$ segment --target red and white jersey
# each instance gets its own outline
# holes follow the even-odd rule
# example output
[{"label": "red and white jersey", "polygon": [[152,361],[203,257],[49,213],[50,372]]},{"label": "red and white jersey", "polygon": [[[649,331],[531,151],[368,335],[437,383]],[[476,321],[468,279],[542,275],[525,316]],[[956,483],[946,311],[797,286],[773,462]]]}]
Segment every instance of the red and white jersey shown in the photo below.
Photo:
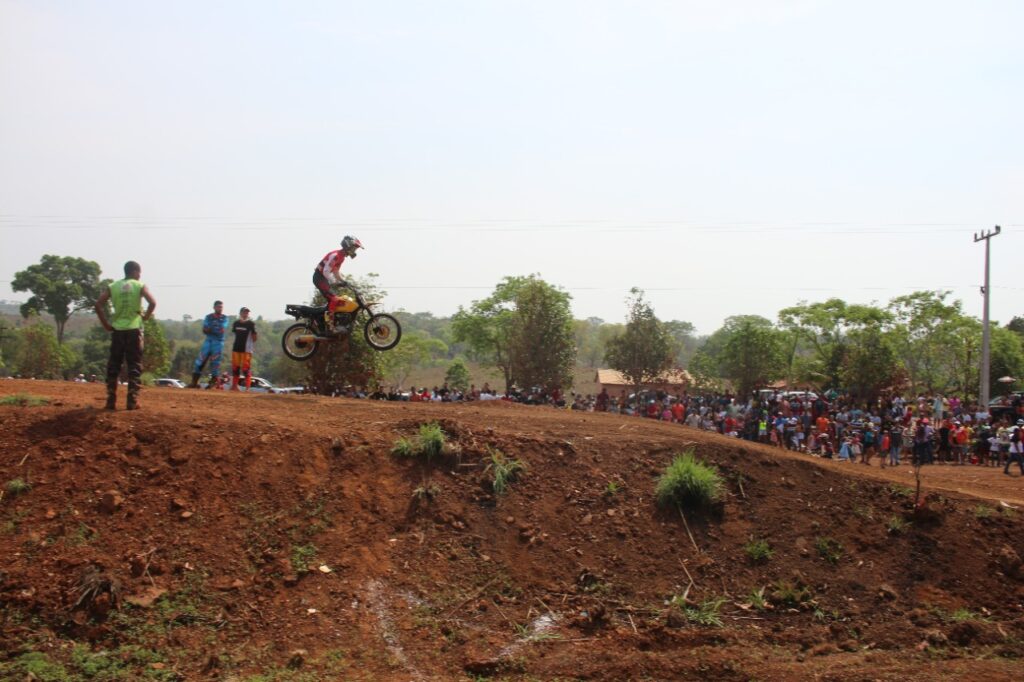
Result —
[{"label": "red and white jersey", "polygon": [[327,278],[330,274],[338,275],[340,268],[346,257],[345,251],[339,249],[327,253],[317,266],[316,270],[320,272]]}]

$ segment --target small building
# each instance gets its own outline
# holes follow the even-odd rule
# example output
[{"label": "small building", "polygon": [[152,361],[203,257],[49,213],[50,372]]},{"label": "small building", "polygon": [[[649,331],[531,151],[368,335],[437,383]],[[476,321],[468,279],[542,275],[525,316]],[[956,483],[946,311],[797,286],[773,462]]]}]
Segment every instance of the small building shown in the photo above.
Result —
[{"label": "small building", "polygon": [[[692,383],[692,376],[684,369],[673,369],[667,371],[653,381],[644,383],[641,388],[649,390],[661,391],[671,395],[682,394]],[[599,385],[598,390],[606,389],[610,395],[618,397],[624,390],[627,395],[633,392],[634,384],[619,371],[612,369],[598,369],[595,380]]]}]

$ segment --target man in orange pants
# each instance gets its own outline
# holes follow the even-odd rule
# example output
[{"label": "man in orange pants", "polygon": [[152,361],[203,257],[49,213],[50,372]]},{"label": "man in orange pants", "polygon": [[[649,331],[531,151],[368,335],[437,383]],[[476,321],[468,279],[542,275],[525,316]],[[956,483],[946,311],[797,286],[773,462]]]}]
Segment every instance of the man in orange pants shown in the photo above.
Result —
[{"label": "man in orange pants", "polygon": [[235,336],[232,351],[232,382],[231,391],[239,391],[240,374],[244,373],[246,380],[246,390],[251,387],[251,361],[253,349],[258,336],[254,322],[249,317],[250,310],[242,306],[238,317],[232,326],[232,330]]}]

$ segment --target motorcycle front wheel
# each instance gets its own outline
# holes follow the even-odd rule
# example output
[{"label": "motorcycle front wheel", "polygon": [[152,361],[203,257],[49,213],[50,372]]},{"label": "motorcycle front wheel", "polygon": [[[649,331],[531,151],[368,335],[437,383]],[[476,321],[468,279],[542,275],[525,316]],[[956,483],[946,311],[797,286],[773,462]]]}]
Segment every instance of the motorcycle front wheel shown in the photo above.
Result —
[{"label": "motorcycle front wheel", "polygon": [[368,344],[377,351],[385,351],[394,348],[398,343],[401,337],[401,327],[398,321],[391,315],[381,313],[370,316],[364,328],[364,336]]},{"label": "motorcycle front wheel", "polygon": [[314,339],[317,335],[315,330],[305,323],[296,323],[287,328],[282,337],[282,347],[284,352],[290,359],[298,361],[305,361],[311,358],[316,352],[318,348],[318,342]]}]

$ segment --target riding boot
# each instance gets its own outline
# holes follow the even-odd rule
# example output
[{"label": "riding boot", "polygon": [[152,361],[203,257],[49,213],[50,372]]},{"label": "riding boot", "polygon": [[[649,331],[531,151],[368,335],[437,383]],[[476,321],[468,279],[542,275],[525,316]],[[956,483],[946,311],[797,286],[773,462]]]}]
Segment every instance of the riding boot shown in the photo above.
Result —
[{"label": "riding boot", "polygon": [[129,375],[127,393],[127,402],[126,406],[128,410],[135,410],[139,408],[138,399],[138,395],[141,387],[140,376],[137,376],[130,372]]},{"label": "riding boot", "polygon": [[199,388],[199,384],[200,374],[198,373],[193,373],[192,378],[192,383],[187,388]]},{"label": "riding boot", "polygon": [[239,375],[233,375],[232,380],[230,391],[239,391]]},{"label": "riding boot", "polygon": [[116,410],[116,399],[117,385],[116,380],[113,383],[107,382],[107,398],[105,406],[106,410]]}]

